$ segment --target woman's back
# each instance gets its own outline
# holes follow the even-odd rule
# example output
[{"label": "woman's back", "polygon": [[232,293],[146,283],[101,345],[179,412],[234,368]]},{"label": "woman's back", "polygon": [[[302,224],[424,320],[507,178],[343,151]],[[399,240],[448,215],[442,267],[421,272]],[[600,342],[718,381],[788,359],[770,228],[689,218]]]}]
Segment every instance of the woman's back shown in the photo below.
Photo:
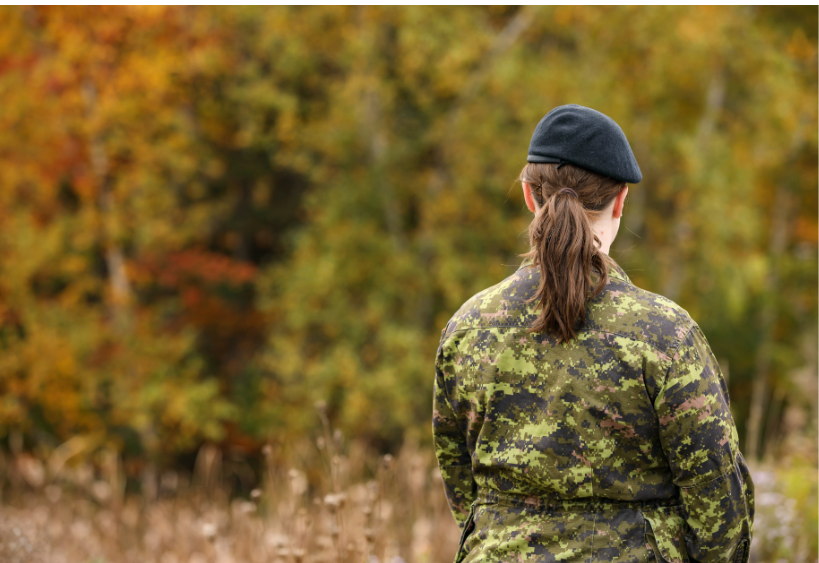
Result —
[{"label": "woman's back", "polygon": [[645,561],[652,555],[667,562],[747,562],[752,529],[753,495],[751,478],[739,450],[725,383],[703,334],[686,312],[671,301],[635,287],[607,255],[620,226],[629,184],[643,178],[624,133],[612,119],[590,108],[570,104],[551,110],[536,127],[520,178],[527,207],[533,212],[527,260],[513,276],[467,301],[444,328],[437,356],[433,424],[436,452],[453,514],[464,530],[456,561]]},{"label": "woman's back", "polygon": [[723,378],[699,328],[683,309],[667,299],[635,287],[618,267],[611,267],[605,290],[587,304],[587,321],[574,340],[563,344],[546,334],[528,332],[539,311],[532,301],[540,284],[540,270],[525,263],[513,276],[469,299],[444,328],[437,359],[434,431],[438,456],[453,511],[464,518],[476,501],[461,554],[472,560],[508,560],[516,555],[535,561],[645,561],[652,543],[667,561],[688,561],[685,540],[683,493],[707,530],[702,560],[724,561],[743,535],[749,540],[749,507],[744,505],[715,511],[710,508],[730,496],[732,487],[744,488],[748,471],[739,453]]}]

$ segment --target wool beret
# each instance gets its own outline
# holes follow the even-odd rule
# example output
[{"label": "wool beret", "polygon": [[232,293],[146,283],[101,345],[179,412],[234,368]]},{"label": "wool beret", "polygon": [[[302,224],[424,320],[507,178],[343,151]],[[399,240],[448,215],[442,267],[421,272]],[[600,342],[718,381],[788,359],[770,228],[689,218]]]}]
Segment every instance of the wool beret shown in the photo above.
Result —
[{"label": "wool beret", "polygon": [[634,184],[641,182],[642,174],[624,132],[614,120],[602,113],[590,108],[574,104],[555,107],[541,119],[534,131],[529,148],[527,162],[534,163],[555,163],[566,162],[611,178]]}]

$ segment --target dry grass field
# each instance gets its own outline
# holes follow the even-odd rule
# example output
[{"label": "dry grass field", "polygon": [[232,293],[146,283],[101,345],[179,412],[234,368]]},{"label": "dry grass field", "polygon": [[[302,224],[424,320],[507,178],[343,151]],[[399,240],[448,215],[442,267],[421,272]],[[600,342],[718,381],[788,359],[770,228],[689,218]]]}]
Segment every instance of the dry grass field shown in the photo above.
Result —
[{"label": "dry grass field", "polygon": [[[446,505],[433,454],[408,442],[397,456],[376,457],[355,444],[342,449],[338,435],[314,443],[288,449],[287,455],[301,463],[288,468],[277,459],[281,453],[266,447],[264,474],[246,497],[230,498],[226,488],[231,479],[252,479],[250,466],[237,464],[211,446],[201,449],[193,473],[146,474],[140,492],[126,494],[117,470],[86,464],[62,468],[57,475],[48,476],[49,466],[24,456],[4,456],[5,480],[0,515],[0,563],[244,563],[281,562],[444,563],[452,560],[459,534]],[[816,561],[816,472],[757,467],[754,471],[758,504],[752,561],[771,563],[812,563]]]},{"label": "dry grass field", "polygon": [[344,456],[337,453],[332,440],[319,439],[319,446],[296,448],[290,454],[306,460],[307,469],[287,468],[272,461],[278,454],[268,447],[265,452],[268,459],[260,484],[244,498],[229,498],[226,485],[237,466],[212,447],[201,449],[192,475],[170,472],[143,480],[141,493],[123,495],[121,483],[96,475],[90,465],[64,468],[57,479],[45,484],[46,467],[24,457],[24,463],[6,463],[8,482],[0,509],[0,562],[29,563],[196,563],[327,562],[380,561],[396,563],[451,561],[460,534],[447,506],[432,452],[407,444],[398,456],[372,456],[353,444]]}]

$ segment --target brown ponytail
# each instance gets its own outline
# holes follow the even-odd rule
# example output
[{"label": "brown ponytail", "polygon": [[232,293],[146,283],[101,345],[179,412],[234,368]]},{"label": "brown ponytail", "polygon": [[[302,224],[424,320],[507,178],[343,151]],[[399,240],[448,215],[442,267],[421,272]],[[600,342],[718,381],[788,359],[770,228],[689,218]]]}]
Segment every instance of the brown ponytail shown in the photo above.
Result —
[{"label": "brown ponytail", "polygon": [[574,338],[585,322],[585,301],[598,295],[608,282],[607,267],[613,261],[599,249],[600,242],[593,230],[592,223],[623,187],[624,183],[569,164],[528,163],[522,171],[519,180],[528,183],[539,208],[529,228],[531,251],[523,256],[532,259],[534,265],[540,268],[541,280],[538,292],[533,299],[539,299],[540,313],[529,332],[544,332],[557,338],[559,342],[566,342]]}]

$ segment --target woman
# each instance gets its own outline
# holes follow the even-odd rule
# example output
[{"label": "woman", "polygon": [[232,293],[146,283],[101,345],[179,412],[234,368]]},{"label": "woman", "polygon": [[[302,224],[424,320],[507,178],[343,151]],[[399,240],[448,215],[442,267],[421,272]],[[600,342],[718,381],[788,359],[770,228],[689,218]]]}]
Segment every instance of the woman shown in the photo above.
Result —
[{"label": "woman", "polygon": [[753,520],[753,487],[730,412],[726,384],[702,331],[683,309],[669,300],[636,287],[607,254],[618,230],[628,186],[641,180],[641,174],[625,135],[612,119],[592,109],[570,104],[553,109],[537,125],[521,177],[526,206],[535,214],[529,230],[531,249],[517,273],[468,300],[446,325],[437,354],[433,430],[437,455],[452,513],[463,530],[456,561],[596,561],[747,562]]}]

